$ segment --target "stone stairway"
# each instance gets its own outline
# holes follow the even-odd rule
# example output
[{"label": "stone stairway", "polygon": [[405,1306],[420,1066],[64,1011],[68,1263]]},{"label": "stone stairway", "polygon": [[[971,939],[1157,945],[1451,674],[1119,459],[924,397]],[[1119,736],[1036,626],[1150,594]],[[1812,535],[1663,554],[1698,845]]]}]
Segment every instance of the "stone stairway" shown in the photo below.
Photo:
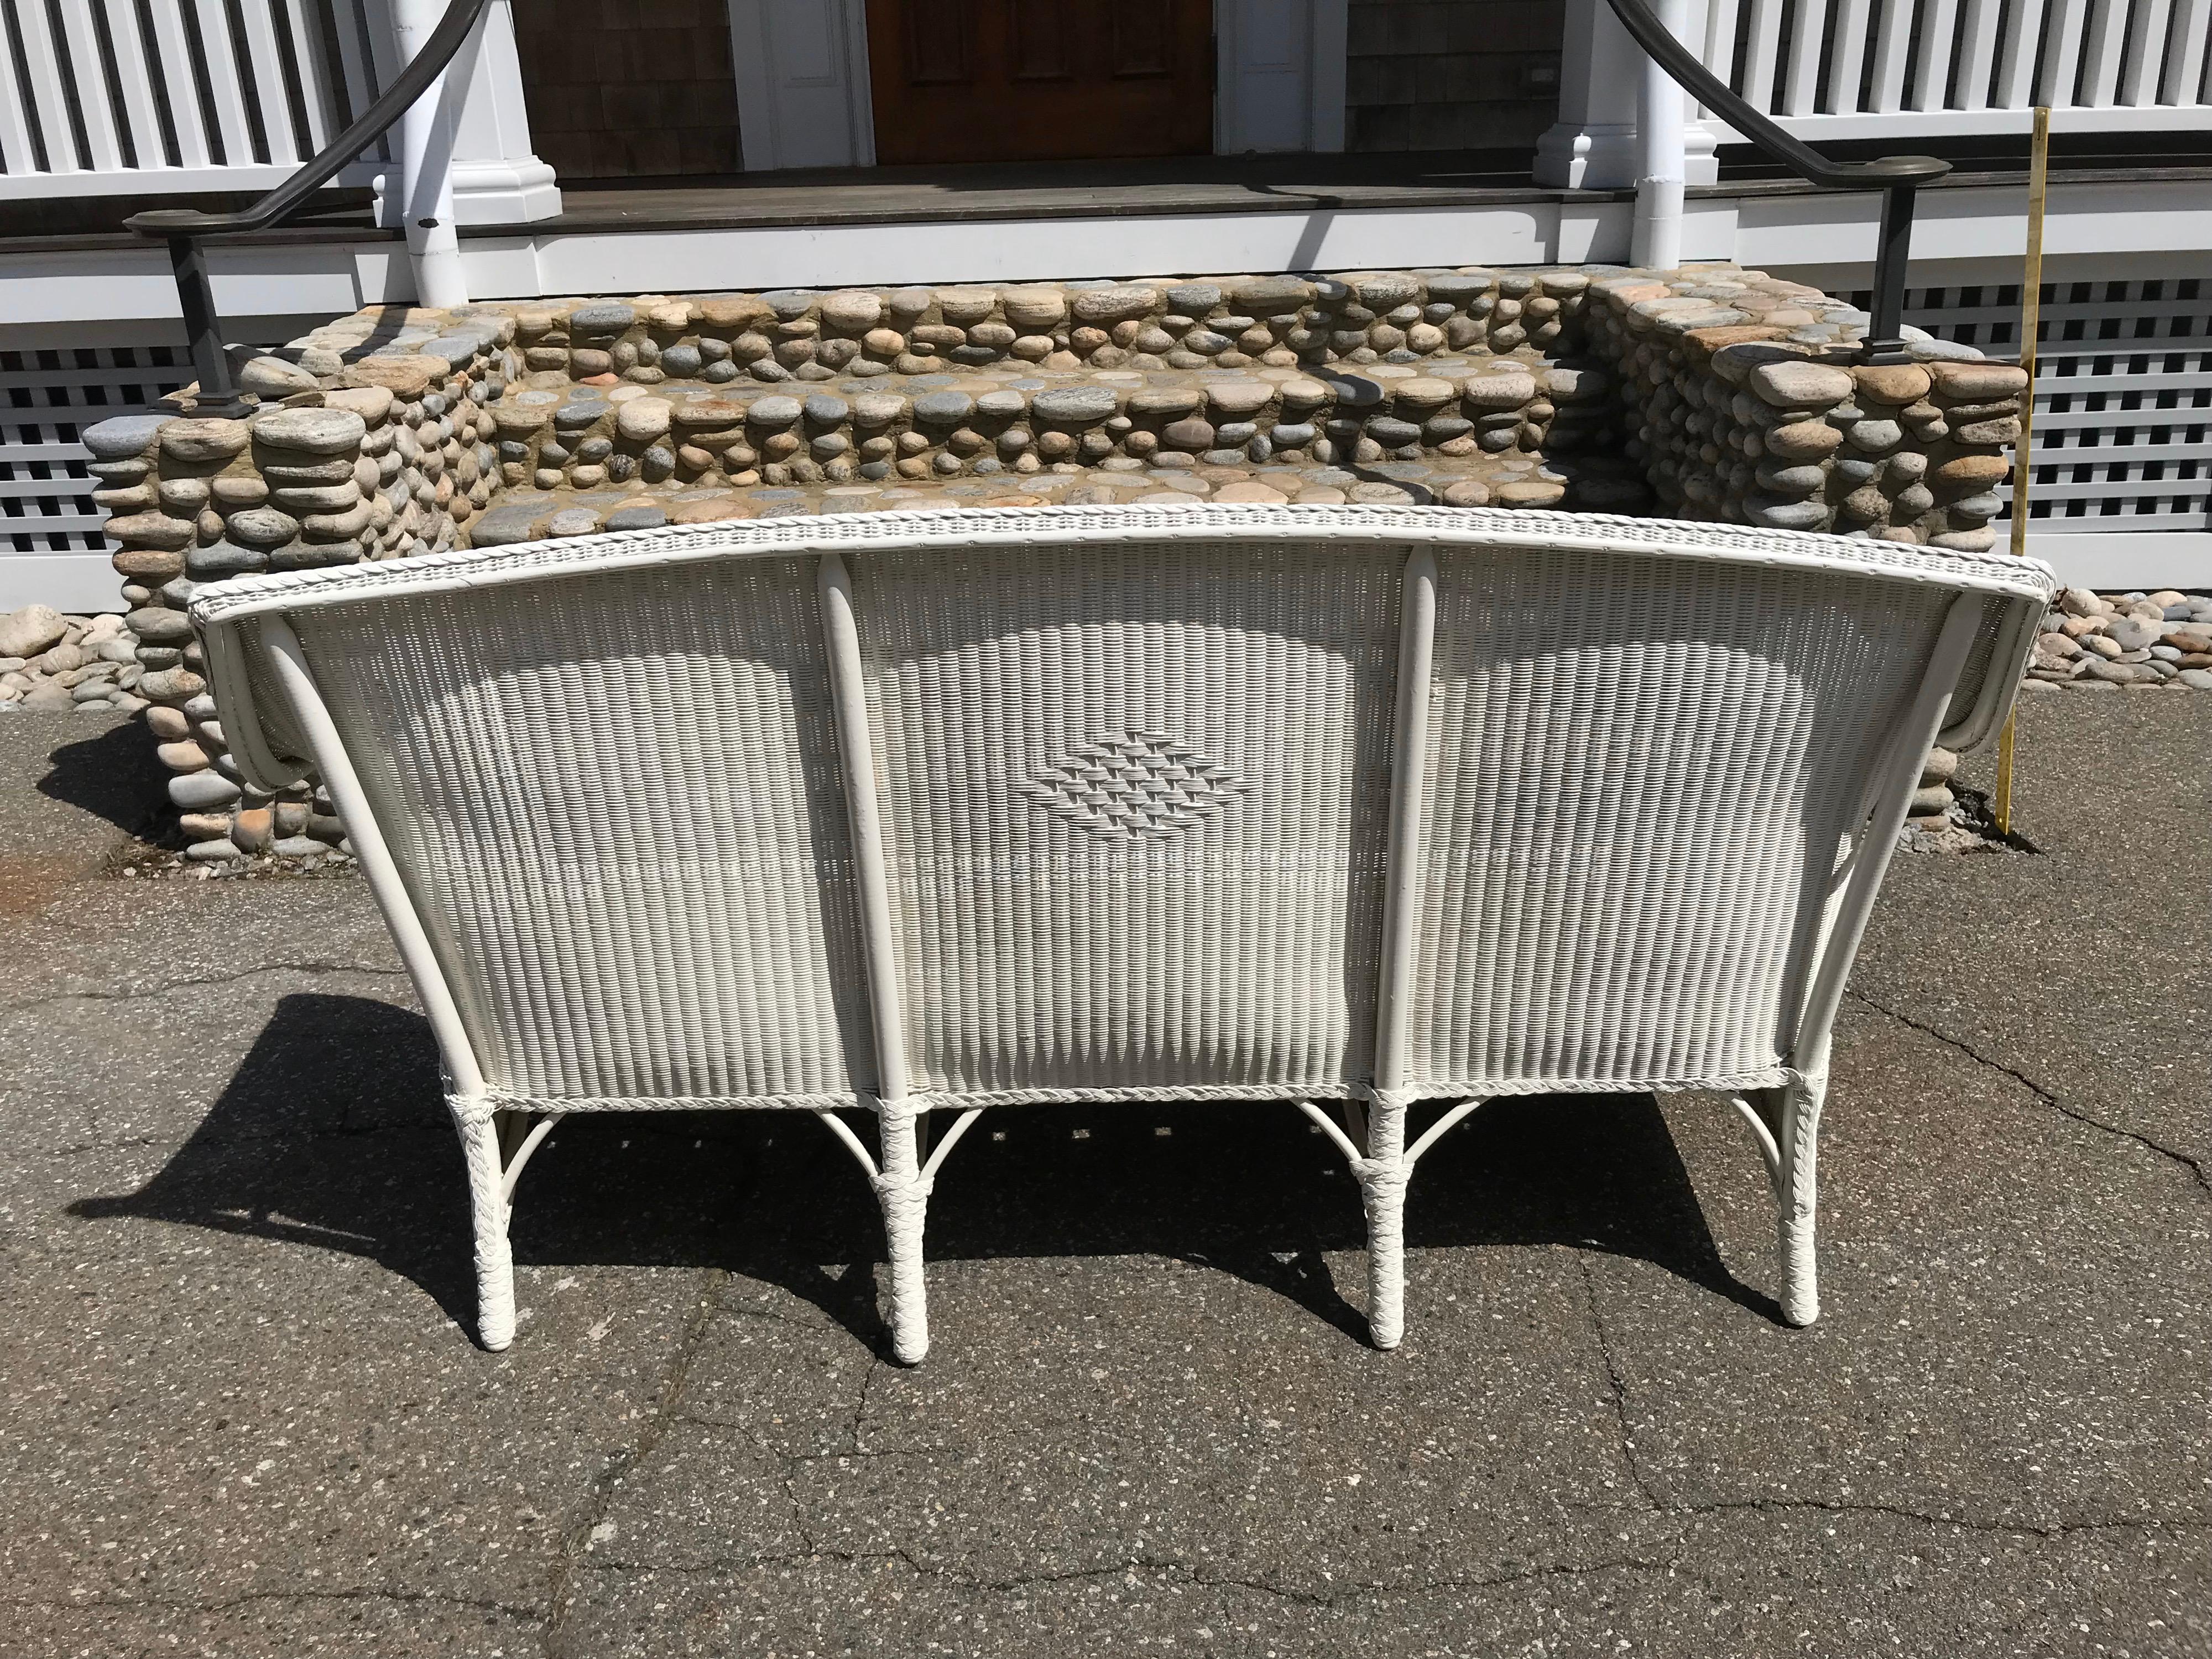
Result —
[{"label": "stone stairway", "polygon": [[227,751],[184,609],[200,585],[231,576],[665,524],[935,507],[1214,500],[1559,507],[1839,531],[1976,552],[1990,547],[2024,376],[1963,348],[1919,339],[1904,363],[1854,363],[1864,316],[1808,289],[1729,266],[1674,271],[1458,270],[479,304],[447,312],[371,307],[248,365],[242,380],[263,409],[246,420],[155,416],[114,420],[88,429],[147,699],[192,857],[216,861],[336,842],[337,820],[307,787],[268,801],[247,793]]}]

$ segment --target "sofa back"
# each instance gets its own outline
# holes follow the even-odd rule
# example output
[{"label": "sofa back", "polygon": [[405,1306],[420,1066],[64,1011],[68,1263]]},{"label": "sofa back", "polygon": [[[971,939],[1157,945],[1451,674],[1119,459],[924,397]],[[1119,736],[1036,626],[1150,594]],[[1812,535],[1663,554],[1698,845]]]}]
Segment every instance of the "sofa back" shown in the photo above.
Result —
[{"label": "sofa back", "polygon": [[[1393,1001],[1394,1085],[1437,1094],[1755,1079],[1789,1061],[1838,869],[1883,781],[1919,763],[1899,739],[1955,599],[1970,593],[1975,643],[1951,702],[1950,740],[1973,742],[2001,718],[2049,584],[2040,567],[1828,538],[1564,515],[1456,510],[1200,507],[871,515],[651,532],[229,583],[199,611],[234,752],[264,787],[299,775],[313,744],[270,663],[271,618],[291,629],[494,1094],[539,1102],[841,1104],[884,1086],[875,1031],[895,1007],[901,1088],[960,1100],[1346,1095],[1374,1082],[1393,886],[1407,963]],[[873,947],[848,765],[865,766],[888,933]],[[839,739],[836,643],[823,624],[832,571],[850,622],[860,724]],[[1410,726],[1401,703],[1413,571],[1425,596],[1425,715]],[[1394,745],[1411,742],[1420,761],[1393,856]]]}]

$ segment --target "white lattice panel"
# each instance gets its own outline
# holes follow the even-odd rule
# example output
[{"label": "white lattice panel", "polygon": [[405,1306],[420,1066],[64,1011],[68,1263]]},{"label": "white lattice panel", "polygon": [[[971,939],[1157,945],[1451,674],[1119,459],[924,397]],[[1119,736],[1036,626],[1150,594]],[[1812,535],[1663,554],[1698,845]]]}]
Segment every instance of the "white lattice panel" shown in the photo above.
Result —
[{"label": "white lattice panel", "polygon": [[96,483],[85,470],[91,456],[78,440],[82,428],[114,415],[143,412],[161,395],[190,381],[180,349],[163,345],[0,348],[0,611],[38,601],[70,611],[117,607],[118,581],[107,564],[111,546],[100,530],[104,515],[90,498]]},{"label": "white lattice panel", "polygon": [[[2030,528],[2075,534],[2212,530],[2212,280],[2190,279],[2046,283],[2042,292],[2030,507]],[[1908,295],[1908,320],[1937,336],[2016,360],[2019,353],[2020,291],[2014,286],[1923,289]]]}]

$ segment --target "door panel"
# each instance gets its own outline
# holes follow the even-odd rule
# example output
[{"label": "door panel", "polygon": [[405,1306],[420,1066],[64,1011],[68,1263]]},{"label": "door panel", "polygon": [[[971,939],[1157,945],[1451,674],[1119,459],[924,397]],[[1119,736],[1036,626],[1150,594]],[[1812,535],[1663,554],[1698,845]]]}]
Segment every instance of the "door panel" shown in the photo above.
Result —
[{"label": "door panel", "polygon": [[883,164],[1073,159],[1210,153],[1213,125],[1212,0],[868,0],[866,9],[878,161]]}]

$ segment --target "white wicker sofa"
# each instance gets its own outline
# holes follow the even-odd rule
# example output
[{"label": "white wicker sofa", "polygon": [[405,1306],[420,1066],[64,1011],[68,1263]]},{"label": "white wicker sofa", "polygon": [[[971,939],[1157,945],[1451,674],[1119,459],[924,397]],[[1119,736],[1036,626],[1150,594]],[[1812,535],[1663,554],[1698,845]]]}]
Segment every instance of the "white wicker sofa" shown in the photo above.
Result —
[{"label": "white wicker sofa", "polygon": [[[1929,741],[1974,746],[2000,726],[2051,583],[2042,566],[1862,539],[1539,512],[1206,507],[879,514],[657,530],[225,582],[193,601],[234,754],[261,787],[320,769],[436,1031],[475,1205],[481,1340],[503,1348],[514,1329],[508,1209],[523,1164],[561,1114],[737,1106],[816,1111],[867,1170],[886,1218],[894,1352],[910,1363],[927,1351],[922,1219],[938,1167],[981,1108],[1058,1102],[1282,1098],[1322,1124],[1358,1176],[1371,1243],[1369,1321],[1378,1346],[1400,1340],[1405,1187],[1420,1152],[1484,1099],[1536,1091],[1714,1090],[1750,1122],[1779,1200],[1784,1315],[1814,1320],[1815,1140],[1836,1005]],[[836,1113],[857,1107],[878,1118],[878,1157]],[[1447,1108],[1414,1139],[1407,1115],[1423,1102]],[[955,1115],[930,1151],[928,1114]]]}]

